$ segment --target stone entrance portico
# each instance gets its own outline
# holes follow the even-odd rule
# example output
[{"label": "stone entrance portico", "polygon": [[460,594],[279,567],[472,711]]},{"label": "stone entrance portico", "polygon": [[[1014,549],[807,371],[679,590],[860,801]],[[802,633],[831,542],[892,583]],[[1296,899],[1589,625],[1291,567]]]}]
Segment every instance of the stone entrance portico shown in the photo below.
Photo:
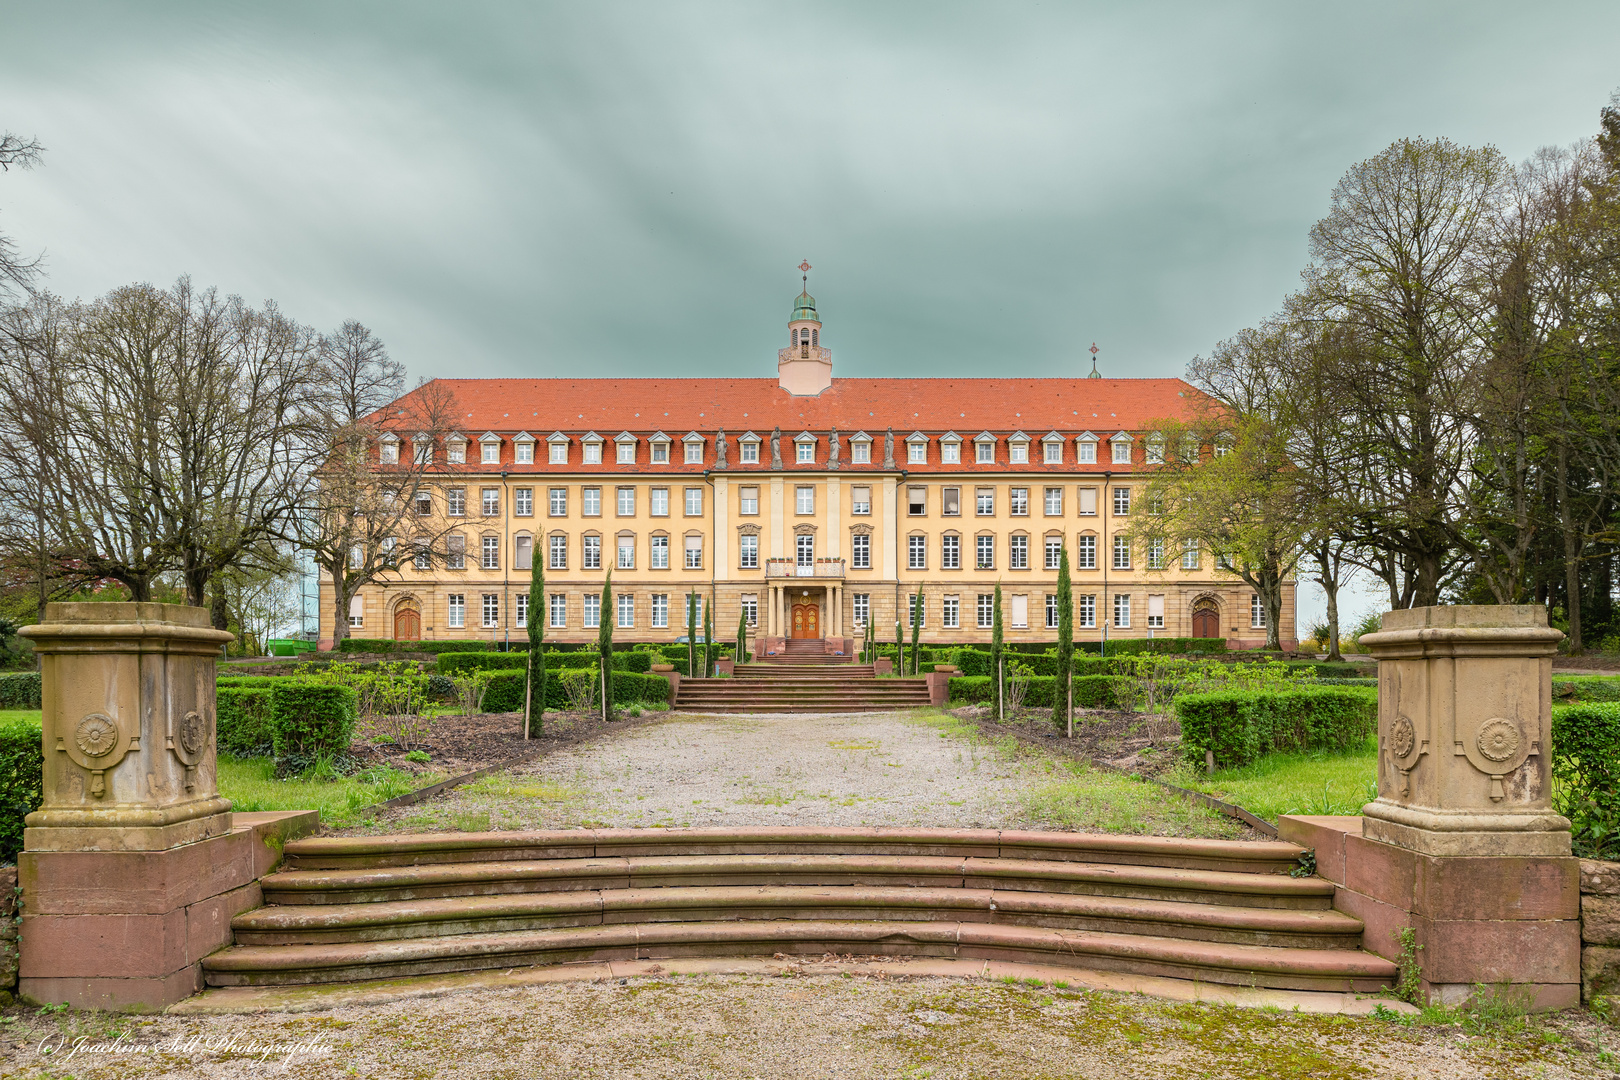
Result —
[{"label": "stone entrance portico", "polygon": [[[761,620],[766,638],[842,638],[848,633],[844,625],[844,565],[842,560],[821,560],[804,565],[785,560],[769,560],[766,567],[767,583]],[[812,609],[795,617],[795,607]]]}]

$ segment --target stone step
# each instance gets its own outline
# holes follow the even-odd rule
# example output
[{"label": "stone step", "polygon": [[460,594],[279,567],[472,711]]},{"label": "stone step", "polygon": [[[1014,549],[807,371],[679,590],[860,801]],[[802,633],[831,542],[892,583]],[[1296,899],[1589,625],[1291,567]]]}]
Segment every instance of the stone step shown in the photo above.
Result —
[{"label": "stone step", "polygon": [[774,920],[638,923],[455,935],[412,939],[291,945],[246,945],[230,947],[203,960],[206,981],[212,986],[287,985],[380,979],[582,961],[774,954],[874,953],[1065,964],[1095,970],[1118,970],[1235,985],[1373,993],[1394,978],[1394,964],[1370,954],[1342,949],[1301,949],[1031,926],[950,921]]},{"label": "stone step", "polygon": [[880,886],[984,889],[1061,893],[1236,906],[1322,910],[1330,908],[1335,887],[1323,879],[1224,871],[1031,859],[939,856],[821,854],[728,854],[608,856],[471,862],[334,870],[286,870],[261,879],[264,901],[269,904],[328,905],[447,897],[636,888],[733,886]]},{"label": "stone step", "polygon": [[1050,894],[984,889],[839,886],[776,886],[768,887],[683,887],[464,897],[336,905],[269,906],[236,917],[231,923],[237,945],[276,945],[383,940],[631,923],[790,919],[811,920],[958,921],[1130,933],[1276,947],[1359,949],[1363,927],[1360,921],[1337,911],[1254,908],[1074,894]]}]

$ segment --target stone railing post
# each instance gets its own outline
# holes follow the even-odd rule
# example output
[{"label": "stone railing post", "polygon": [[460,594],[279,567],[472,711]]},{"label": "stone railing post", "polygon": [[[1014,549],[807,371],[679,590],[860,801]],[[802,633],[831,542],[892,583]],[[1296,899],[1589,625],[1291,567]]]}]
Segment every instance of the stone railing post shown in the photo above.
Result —
[{"label": "stone railing post", "polygon": [[263,902],[256,879],[278,862],[280,842],[315,829],[317,815],[308,811],[235,815],[217,789],[215,661],[230,634],[212,629],[205,609],[149,603],[48,603],[44,622],[20,631],[33,641],[42,663],[43,789],[41,807],[27,817],[18,871],[23,900],[18,993],[29,1001],[124,1011],[158,1010],[201,989],[200,959],[231,941],[230,918]]}]

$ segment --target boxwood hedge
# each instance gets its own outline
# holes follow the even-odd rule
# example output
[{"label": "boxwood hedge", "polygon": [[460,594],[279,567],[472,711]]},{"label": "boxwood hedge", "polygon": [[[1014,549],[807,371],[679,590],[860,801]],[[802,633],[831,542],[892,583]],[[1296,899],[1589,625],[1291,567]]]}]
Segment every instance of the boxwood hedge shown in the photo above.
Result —
[{"label": "boxwood hedge", "polygon": [[41,723],[31,719],[14,718],[0,721],[0,863],[13,863],[22,847],[25,816],[38,808],[42,800],[43,764]]},{"label": "boxwood hedge", "polygon": [[14,710],[21,709],[36,709],[41,707],[42,691],[41,674],[36,671],[30,672],[0,674],[0,709]]},{"label": "boxwood hedge", "polygon": [[[1118,708],[1113,677],[1104,675],[1077,676],[1074,680],[1074,702],[1077,707],[1090,708]],[[992,678],[986,676],[955,676],[949,680],[949,696],[952,701],[966,703],[987,704],[994,700]],[[1023,704],[1032,707],[1051,707],[1057,678],[1050,676],[1033,676]]]},{"label": "boxwood hedge", "polygon": [[[506,653],[446,653],[438,656],[436,662],[437,671],[444,675],[473,670],[527,670],[528,654],[524,652]],[[596,666],[600,654],[593,652],[546,653],[546,669],[578,668]],[[614,670],[642,673],[649,672],[655,654],[644,652],[615,652],[610,659]]]},{"label": "boxwood hedge", "polygon": [[1224,691],[1177,696],[1174,706],[1181,728],[1181,747],[1187,759],[1202,765],[1209,750],[1220,767],[1244,765],[1269,752],[1324,749],[1347,750],[1363,743],[1377,730],[1377,693],[1375,689],[1338,687],[1277,692]]},{"label": "boxwood hedge", "polygon": [[241,757],[265,756],[274,752],[274,741],[271,722],[272,710],[272,688],[275,683],[286,680],[258,679],[237,681],[270,684],[249,686],[223,685],[216,688],[217,712],[217,746],[220,753]]},{"label": "boxwood hedge", "polygon": [[352,687],[287,678],[271,688],[270,723],[273,752],[280,768],[301,771],[323,757],[340,758],[347,753],[357,721],[357,693]]}]

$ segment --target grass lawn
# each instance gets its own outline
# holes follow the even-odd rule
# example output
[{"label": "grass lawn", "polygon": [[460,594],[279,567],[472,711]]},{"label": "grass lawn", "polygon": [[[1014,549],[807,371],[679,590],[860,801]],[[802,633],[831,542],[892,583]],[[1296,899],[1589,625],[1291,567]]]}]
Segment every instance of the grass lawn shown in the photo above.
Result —
[{"label": "grass lawn", "polygon": [[429,785],[445,778],[442,774],[432,772],[415,774],[385,767],[375,767],[347,776],[328,779],[275,779],[273,762],[267,758],[238,758],[222,755],[218,758],[220,794],[232,801],[233,809],[241,812],[314,809],[320,812],[322,825],[344,827],[365,820],[367,807]]},{"label": "grass lawn", "polygon": [[41,710],[0,710],[0,724],[19,721],[31,721],[35,723],[41,723],[42,714]]},{"label": "grass lawn", "polygon": [[1167,782],[1211,795],[1244,808],[1273,823],[1280,814],[1345,815],[1359,814],[1362,806],[1376,797],[1377,750],[1376,737],[1370,737],[1362,747],[1349,753],[1333,754],[1325,752],[1272,754],[1242,768],[1217,770],[1212,776],[1183,763],[1163,777]]}]

